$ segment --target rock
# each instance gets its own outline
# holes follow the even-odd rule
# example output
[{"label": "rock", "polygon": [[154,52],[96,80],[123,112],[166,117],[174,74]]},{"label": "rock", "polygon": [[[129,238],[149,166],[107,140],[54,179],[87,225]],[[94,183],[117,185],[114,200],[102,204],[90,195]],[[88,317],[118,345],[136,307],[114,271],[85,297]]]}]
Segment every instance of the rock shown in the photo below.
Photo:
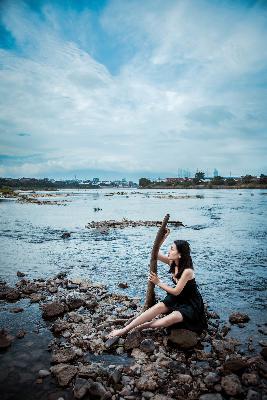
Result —
[{"label": "rock", "polygon": [[72,349],[66,348],[67,349],[58,350],[54,351],[52,355],[52,363],[61,364],[65,363],[70,362],[75,359],[76,355],[76,354]]},{"label": "rock", "polygon": [[224,358],[227,353],[233,353],[235,349],[235,343],[234,343],[228,339],[221,340],[213,339],[212,340],[211,342],[213,350],[220,355],[224,356],[222,357]]},{"label": "rock", "polygon": [[9,311],[12,313],[17,313],[22,312],[25,310],[21,307],[13,307],[12,309],[11,307]]},{"label": "rock", "polygon": [[118,286],[119,288],[123,288],[124,289],[128,288],[128,283],[127,282],[125,283],[119,283]]},{"label": "rock", "polygon": [[141,342],[140,347],[140,349],[146,353],[153,353],[155,349],[155,345],[153,340],[151,339],[145,339]]},{"label": "rock", "polygon": [[69,295],[66,299],[66,303],[71,310],[79,308],[84,305],[85,301],[83,298],[77,296]]},{"label": "rock", "polygon": [[24,277],[25,275],[26,274],[19,271],[17,271],[17,276],[20,277]]},{"label": "rock", "polygon": [[249,389],[248,394],[247,392],[246,400],[260,400],[261,398],[261,397],[260,393],[259,393],[252,389]]},{"label": "rock", "polygon": [[195,332],[189,330],[183,329],[172,329],[170,334],[168,338],[171,342],[175,344],[179,347],[183,349],[186,349],[194,347],[198,342],[200,338],[199,337]]},{"label": "rock", "polygon": [[263,347],[265,348],[261,349],[260,353],[264,359],[265,360],[267,360],[267,347]]},{"label": "rock", "polygon": [[30,295],[30,301],[31,303],[35,303],[40,301],[43,300],[43,296],[39,293],[34,293]]},{"label": "rock", "polygon": [[177,374],[177,379],[179,383],[183,385],[185,384],[189,384],[191,383],[193,379],[191,375],[187,374]]},{"label": "rock", "polygon": [[113,337],[107,340],[104,344],[105,348],[108,349],[113,346],[113,345],[119,341],[119,337],[118,336],[114,336],[116,337]]},{"label": "rock", "polygon": [[35,283],[30,282],[28,283],[27,284],[22,286],[21,289],[24,294],[30,295],[30,294],[38,292],[39,288],[38,287]]},{"label": "rock", "polygon": [[241,378],[243,384],[247,386],[254,386],[258,385],[259,381],[259,377],[257,373],[256,372],[253,372],[249,373],[243,373],[242,377]]},{"label": "rock", "polygon": [[17,338],[23,338],[25,336],[26,332],[23,330],[19,330],[16,335]]},{"label": "rock", "polygon": [[111,380],[116,384],[120,382],[121,378],[122,375],[120,371],[116,370],[114,370],[110,375]]},{"label": "rock", "polygon": [[139,391],[153,391],[158,388],[158,384],[156,380],[152,377],[149,375],[144,375],[137,380],[136,380],[135,385]]},{"label": "rock", "polygon": [[141,332],[137,330],[138,331],[133,331],[127,334],[124,345],[125,350],[129,350],[134,348],[139,347],[142,337]]},{"label": "rock", "polygon": [[53,302],[42,305],[42,317],[45,319],[49,319],[57,317],[62,315],[66,311],[66,307],[63,303],[55,302],[57,301]]},{"label": "rock", "polygon": [[67,386],[75,376],[77,372],[77,367],[71,365],[65,364],[57,364],[59,365],[52,366],[50,369],[51,373],[56,376],[56,378],[60,386]]},{"label": "rock", "polygon": [[79,378],[76,378],[75,384],[73,389],[74,397],[78,399],[82,399],[86,394],[87,393],[90,386],[90,383],[85,379],[81,378],[77,377]]},{"label": "rock", "polygon": [[146,357],[148,357],[146,353],[142,351],[138,348],[134,348],[132,351],[131,356],[135,358],[135,359],[139,361],[139,360],[143,361],[144,360],[148,358]]},{"label": "rock", "polygon": [[244,360],[240,358],[231,358],[233,359],[228,359],[228,360],[224,362],[223,367],[225,372],[239,372],[243,370],[247,367],[247,362]]},{"label": "rock", "polygon": [[233,324],[244,323],[249,321],[250,319],[248,315],[244,313],[237,312],[233,312],[229,317],[229,322]]},{"label": "rock", "polygon": [[61,236],[61,238],[66,239],[66,238],[70,238],[71,234],[68,232],[64,232]]},{"label": "rock", "polygon": [[47,370],[39,370],[38,374],[40,378],[43,378],[48,376],[52,374]]},{"label": "rock", "polygon": [[12,341],[12,337],[9,335],[8,335],[6,331],[2,329],[0,332],[0,348],[1,350],[4,349],[8,348],[11,345]]},{"label": "rock", "polygon": [[199,397],[199,400],[223,400],[222,396],[220,395],[222,394],[216,393],[206,393],[208,394],[204,394]]},{"label": "rock", "polygon": [[231,374],[224,377],[222,377],[221,384],[222,388],[228,396],[235,396],[241,393],[242,389],[242,387],[239,379],[237,375],[233,374]]},{"label": "rock", "polygon": [[95,382],[90,379],[88,380],[89,386],[89,390],[88,388],[89,395],[93,396],[97,396],[100,397],[100,400],[105,400],[111,398],[112,396],[110,392],[106,390],[104,386],[99,382]]},{"label": "rock", "polygon": [[213,372],[209,372],[204,379],[204,383],[209,386],[216,384],[216,383],[220,382],[221,378],[218,374],[219,373]]},{"label": "rock", "polygon": [[21,296],[19,291],[15,289],[13,289],[9,291],[6,295],[6,300],[9,301],[15,301],[19,299],[20,297]]}]

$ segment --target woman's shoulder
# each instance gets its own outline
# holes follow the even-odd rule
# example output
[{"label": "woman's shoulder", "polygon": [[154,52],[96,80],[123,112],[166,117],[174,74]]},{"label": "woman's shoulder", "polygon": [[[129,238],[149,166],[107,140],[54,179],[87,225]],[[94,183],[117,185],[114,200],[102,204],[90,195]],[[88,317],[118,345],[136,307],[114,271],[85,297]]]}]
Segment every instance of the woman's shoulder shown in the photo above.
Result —
[{"label": "woman's shoulder", "polygon": [[185,268],[183,272],[186,272],[187,276],[188,274],[189,279],[194,279],[195,277],[195,273],[193,269],[191,268]]}]

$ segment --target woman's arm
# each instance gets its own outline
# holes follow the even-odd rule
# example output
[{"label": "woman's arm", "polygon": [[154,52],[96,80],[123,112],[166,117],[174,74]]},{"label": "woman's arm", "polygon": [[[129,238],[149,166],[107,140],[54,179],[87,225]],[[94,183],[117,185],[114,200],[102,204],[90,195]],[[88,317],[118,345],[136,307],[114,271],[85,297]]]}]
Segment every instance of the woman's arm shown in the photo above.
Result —
[{"label": "woman's arm", "polygon": [[160,280],[156,274],[152,272],[150,275],[149,280],[153,282],[153,283],[161,288],[166,291],[166,292],[177,296],[181,293],[186,284],[189,279],[192,279],[193,273],[194,272],[190,269],[185,269],[182,274],[175,288],[173,288],[162,282]]}]

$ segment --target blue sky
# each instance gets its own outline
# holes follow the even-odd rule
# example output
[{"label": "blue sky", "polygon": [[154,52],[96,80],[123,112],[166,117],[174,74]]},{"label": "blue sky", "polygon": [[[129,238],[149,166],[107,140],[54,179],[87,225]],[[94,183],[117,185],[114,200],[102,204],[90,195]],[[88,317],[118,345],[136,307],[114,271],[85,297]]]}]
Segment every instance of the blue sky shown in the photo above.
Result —
[{"label": "blue sky", "polygon": [[194,172],[197,168],[212,173],[216,167],[221,175],[235,175],[267,173],[266,160],[267,94],[267,6],[265,1],[187,0],[115,0],[43,1],[2,0],[0,4],[1,19],[0,24],[1,79],[0,92],[1,103],[0,116],[0,176],[72,177],[89,178],[93,176],[137,178],[141,176],[176,176],[178,168],[186,168]]}]

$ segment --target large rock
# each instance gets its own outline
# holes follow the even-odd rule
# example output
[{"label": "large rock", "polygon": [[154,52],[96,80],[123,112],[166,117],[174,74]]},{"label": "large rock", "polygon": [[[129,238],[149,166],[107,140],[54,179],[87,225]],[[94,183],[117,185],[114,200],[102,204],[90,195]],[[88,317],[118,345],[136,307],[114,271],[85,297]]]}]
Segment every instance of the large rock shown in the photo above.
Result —
[{"label": "large rock", "polygon": [[175,344],[179,347],[183,349],[186,349],[194,347],[198,342],[200,339],[198,335],[194,332],[189,330],[183,329],[175,329],[171,330],[171,333],[168,338],[171,342]]},{"label": "large rock", "polygon": [[237,375],[233,374],[231,374],[224,377],[222,377],[221,384],[222,387],[225,393],[230,396],[235,396],[241,393],[242,391],[242,387],[239,379]]},{"label": "large rock", "polygon": [[223,366],[225,372],[242,372],[247,366],[247,361],[240,358],[234,358],[226,360]]},{"label": "large rock", "polygon": [[77,367],[71,365],[65,364],[59,364],[50,368],[51,373],[56,376],[56,378],[60,386],[68,386],[68,385],[75,376],[77,372]]},{"label": "large rock", "polygon": [[156,379],[153,377],[149,375],[144,375],[137,380],[136,380],[135,385],[139,391],[153,391],[158,388],[158,384]]},{"label": "large rock", "polygon": [[129,350],[134,348],[139,347],[140,343],[142,339],[142,335],[141,335],[140,331],[135,331],[128,333],[126,338],[125,341],[124,346],[125,350]]},{"label": "large rock", "polygon": [[3,328],[0,332],[0,349],[4,349],[8,348],[11,345],[12,341],[12,337],[9,335],[8,334]]},{"label": "large rock", "polygon": [[66,348],[67,349],[63,349],[56,351],[54,351],[52,355],[52,362],[57,364],[61,364],[65,363],[70,362],[75,359],[76,355],[76,354],[72,349]]},{"label": "large rock", "polygon": [[111,398],[112,396],[110,392],[106,390],[106,388],[99,382],[95,382],[90,379],[88,381],[89,386],[88,391],[89,395],[93,396],[93,399],[95,395],[96,396],[100,398],[100,400],[105,400]]},{"label": "large rock", "polygon": [[141,343],[140,345],[140,349],[145,352],[148,353],[153,353],[155,349],[155,344],[153,340],[151,339],[144,339]]},{"label": "large rock", "polygon": [[50,319],[63,315],[66,310],[66,308],[65,304],[57,302],[51,302],[53,303],[49,303],[42,305],[42,315],[44,319]]},{"label": "large rock", "polygon": [[76,296],[70,295],[66,297],[66,302],[70,310],[73,310],[79,308],[85,304],[85,300],[83,298]]},{"label": "large rock", "polygon": [[229,317],[229,322],[233,324],[236,324],[248,322],[250,319],[250,318],[247,314],[238,312],[233,312]]},{"label": "large rock", "polygon": [[77,377],[75,383],[73,390],[74,397],[78,399],[82,399],[87,393],[90,386],[89,382],[85,379]]}]

